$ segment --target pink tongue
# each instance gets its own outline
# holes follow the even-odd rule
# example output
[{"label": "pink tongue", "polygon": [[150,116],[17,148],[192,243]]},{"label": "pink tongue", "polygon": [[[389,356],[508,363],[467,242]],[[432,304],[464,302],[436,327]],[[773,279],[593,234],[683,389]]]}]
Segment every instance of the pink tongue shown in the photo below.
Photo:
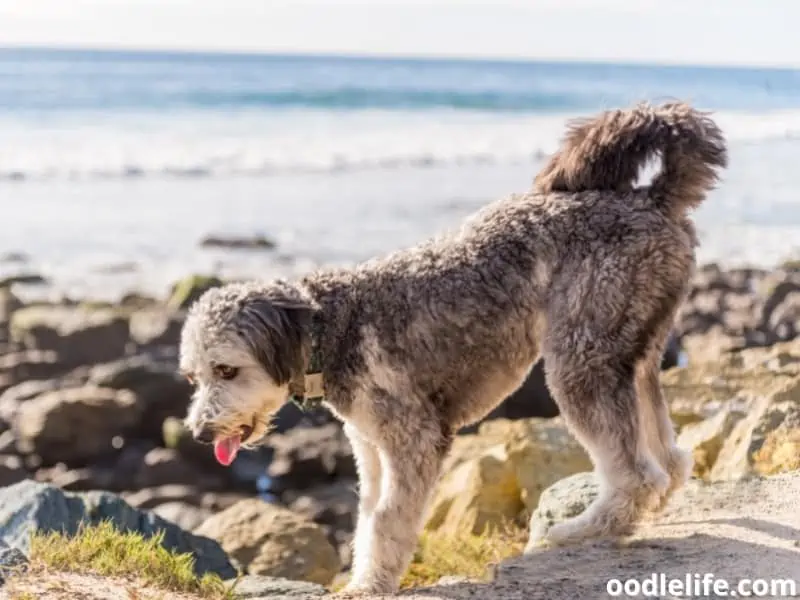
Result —
[{"label": "pink tongue", "polygon": [[215,456],[219,463],[225,466],[230,465],[234,460],[238,452],[240,445],[240,436],[234,436],[226,438],[221,438],[214,441],[214,450]]}]

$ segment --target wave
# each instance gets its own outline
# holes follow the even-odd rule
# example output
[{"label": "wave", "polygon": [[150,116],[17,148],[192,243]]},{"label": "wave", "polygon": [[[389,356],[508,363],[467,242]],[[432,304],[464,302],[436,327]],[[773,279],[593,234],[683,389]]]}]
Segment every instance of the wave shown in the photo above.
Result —
[{"label": "wave", "polygon": [[[87,180],[158,178],[268,177],[286,174],[335,173],[370,170],[414,169],[447,166],[534,164],[556,148],[569,115],[454,117],[364,113],[345,119],[314,112],[299,112],[276,122],[241,118],[198,119],[196,115],[182,120],[124,121],[52,127],[0,123],[5,136],[0,146],[0,181]],[[715,116],[732,144],[800,139],[800,111],[784,111],[765,114],[721,113]]]}]

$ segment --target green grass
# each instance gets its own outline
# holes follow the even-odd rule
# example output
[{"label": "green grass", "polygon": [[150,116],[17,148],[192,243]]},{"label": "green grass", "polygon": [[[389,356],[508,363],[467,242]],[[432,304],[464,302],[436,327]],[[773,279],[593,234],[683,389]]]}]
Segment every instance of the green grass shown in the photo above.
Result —
[{"label": "green grass", "polygon": [[193,573],[194,559],[190,554],[180,554],[162,547],[163,534],[147,538],[136,532],[121,533],[109,522],[103,522],[98,525],[81,527],[76,536],[69,537],[59,533],[35,534],[32,539],[30,556],[33,569],[78,573],[88,573],[104,576],[134,579],[143,585],[174,592],[192,594],[201,598],[215,600],[226,600],[234,598],[233,592],[218,576],[210,574],[198,577]]},{"label": "green grass", "polygon": [[469,533],[450,535],[433,532],[423,532],[415,556],[401,583],[404,588],[432,585],[445,576],[462,576],[474,580],[486,581],[491,579],[492,567],[503,560],[522,553],[527,539],[527,530],[515,524],[508,524],[503,527],[488,531],[480,535]]}]

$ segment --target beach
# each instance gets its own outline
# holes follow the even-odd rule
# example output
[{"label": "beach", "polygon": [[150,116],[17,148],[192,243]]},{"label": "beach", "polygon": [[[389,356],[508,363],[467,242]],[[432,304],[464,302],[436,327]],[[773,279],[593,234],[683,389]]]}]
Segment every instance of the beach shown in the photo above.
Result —
[{"label": "beach", "polygon": [[[348,265],[422,241],[430,235],[457,226],[469,213],[501,196],[526,190],[545,156],[556,148],[568,119],[635,102],[680,97],[714,112],[730,143],[730,168],[696,215],[701,240],[699,262],[768,267],[797,255],[800,245],[800,174],[795,167],[800,141],[800,82],[791,70],[425,60],[0,50],[0,204],[0,278],[31,274],[48,285],[18,286],[25,297],[116,299],[133,292],[161,297],[172,282],[190,273],[237,277],[294,276],[318,266]],[[269,251],[231,251],[200,247],[201,240],[207,236],[265,236],[276,243]]]}]

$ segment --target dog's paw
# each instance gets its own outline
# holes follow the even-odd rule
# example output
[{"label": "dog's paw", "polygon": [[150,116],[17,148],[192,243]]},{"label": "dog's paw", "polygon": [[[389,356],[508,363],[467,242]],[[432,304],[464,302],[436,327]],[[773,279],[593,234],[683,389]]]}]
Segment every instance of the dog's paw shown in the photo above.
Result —
[{"label": "dog's paw", "polygon": [[350,582],[336,594],[347,598],[375,594],[391,594],[397,591],[397,586],[386,584],[381,584],[377,582]]}]

